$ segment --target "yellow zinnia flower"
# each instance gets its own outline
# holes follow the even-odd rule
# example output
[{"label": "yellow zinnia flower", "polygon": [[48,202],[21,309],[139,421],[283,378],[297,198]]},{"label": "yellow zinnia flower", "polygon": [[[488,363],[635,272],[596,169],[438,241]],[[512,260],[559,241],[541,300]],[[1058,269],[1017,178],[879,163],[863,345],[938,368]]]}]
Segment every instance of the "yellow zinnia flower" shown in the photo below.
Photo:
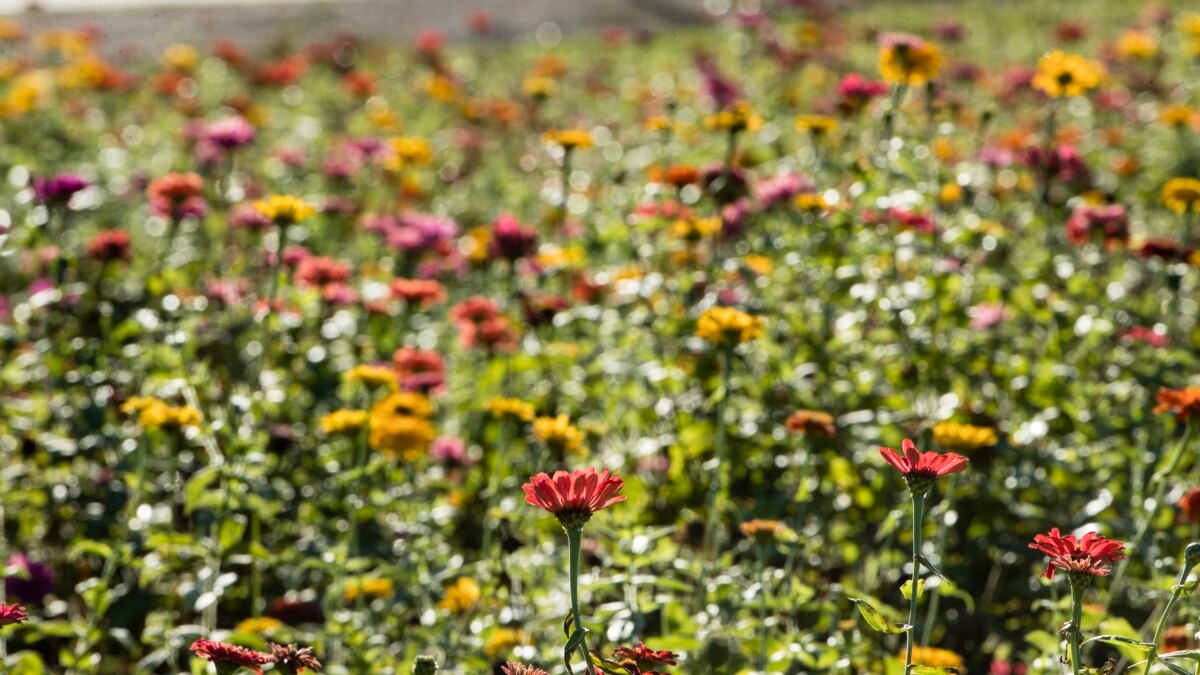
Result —
[{"label": "yellow zinnia flower", "polygon": [[708,115],[705,120],[706,127],[710,129],[723,130],[735,133],[742,131],[756,132],[762,125],[762,118],[744,101],[738,101],[732,108]]},{"label": "yellow zinnia flower", "polygon": [[1066,96],[1079,96],[1098,86],[1104,74],[1103,67],[1077,54],[1068,54],[1056,49],[1040,58],[1038,65],[1038,71],[1032,81],[1032,86],[1054,98]]},{"label": "yellow zinnia flower", "polygon": [[533,422],[533,429],[535,437],[555,453],[560,455],[568,453],[583,455],[587,455],[587,450],[583,445],[583,433],[571,423],[569,417],[565,414],[561,414],[554,417],[538,417]]},{"label": "yellow zinnia flower", "polygon": [[394,154],[389,163],[389,168],[400,169],[410,165],[426,165],[432,161],[432,147],[426,139],[417,137],[396,137],[391,140],[392,149]]},{"label": "yellow zinnia flower", "polygon": [[837,129],[838,123],[836,119],[828,116],[814,115],[802,115],[795,118],[795,126],[797,130],[808,132],[814,136],[822,136],[826,134],[831,133]]},{"label": "yellow zinnia flower", "polygon": [[533,420],[535,415],[535,407],[531,404],[518,398],[510,398],[498,397],[489,400],[485,406],[491,415],[497,419],[510,417],[521,421],[528,422]]},{"label": "yellow zinnia flower", "polygon": [[342,409],[333,412],[321,418],[320,424],[324,433],[328,435],[349,434],[356,432],[366,425],[368,417],[367,411],[361,410]]},{"label": "yellow zinnia flower", "polygon": [[716,345],[733,345],[747,342],[758,338],[764,333],[765,321],[761,318],[731,307],[718,306],[706,310],[698,320],[696,331],[697,336]]},{"label": "yellow zinnia flower", "polygon": [[360,383],[370,388],[386,387],[393,391],[398,390],[398,383],[395,370],[389,367],[373,365],[360,365],[348,371],[345,377],[346,381]]},{"label": "yellow zinnia flower", "polygon": [[1188,177],[1173,178],[1166,183],[1161,193],[1161,201],[1168,208],[1178,213],[1184,213],[1188,211],[1200,212],[1200,180]]},{"label": "yellow zinnia flower", "polygon": [[937,46],[916,36],[905,34],[888,34],[883,36],[878,65],[881,76],[890,84],[916,86],[936,78],[944,60]]},{"label": "yellow zinnia flower", "polygon": [[1153,59],[1158,53],[1158,44],[1151,36],[1140,30],[1131,30],[1122,34],[1116,43],[1116,52],[1124,60],[1143,59]]},{"label": "yellow zinnia flower", "polygon": [[593,139],[588,131],[580,129],[565,129],[567,130],[549,131],[544,134],[544,139],[548,142],[556,144],[562,147],[564,151],[569,151],[575,149],[585,149],[593,146]]},{"label": "yellow zinnia flower", "polygon": [[[933,647],[923,647],[917,646],[913,648],[912,663],[937,668],[955,668],[961,670],[964,664],[963,659],[959,654],[949,650]],[[904,660],[905,654],[901,653],[900,658]]]},{"label": "yellow zinnia flower", "polygon": [[455,614],[461,614],[474,607],[481,597],[481,590],[477,583],[469,577],[460,577],[446,589],[444,597],[438,604],[439,608],[447,610]]},{"label": "yellow zinnia flower", "polygon": [[164,428],[177,430],[186,427],[198,427],[202,420],[201,412],[190,406],[183,406],[179,407],[169,406],[160,400],[147,406],[140,411],[138,421],[139,425],[145,428]]},{"label": "yellow zinnia flower", "polygon": [[300,222],[316,213],[315,209],[296,197],[284,195],[271,195],[263,200],[259,200],[254,203],[255,209],[278,225],[290,225]]},{"label": "yellow zinnia flower", "polygon": [[509,652],[512,648],[526,644],[527,639],[522,630],[511,628],[499,628],[492,633],[484,646],[484,650],[489,659],[493,660],[500,656]]},{"label": "yellow zinnia flower", "polygon": [[934,426],[933,434],[935,442],[944,449],[951,450],[969,450],[993,446],[998,442],[997,432],[991,428],[951,422],[941,422]]},{"label": "yellow zinnia flower", "polygon": [[354,580],[347,583],[344,592],[344,596],[347,601],[355,601],[360,595],[368,599],[389,598],[394,595],[394,583],[388,579],[377,578],[364,580]]},{"label": "yellow zinnia flower", "polygon": [[283,623],[277,619],[269,617],[250,617],[238,623],[234,629],[234,633],[243,633],[257,635],[263,635],[271,633],[283,627]]}]

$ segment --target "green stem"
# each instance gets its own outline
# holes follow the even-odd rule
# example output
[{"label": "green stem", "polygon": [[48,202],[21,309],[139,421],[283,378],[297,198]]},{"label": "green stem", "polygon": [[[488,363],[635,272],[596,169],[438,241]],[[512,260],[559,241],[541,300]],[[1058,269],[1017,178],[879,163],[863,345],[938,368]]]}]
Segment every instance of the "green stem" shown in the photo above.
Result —
[{"label": "green stem", "polygon": [[1081,666],[1081,654],[1080,643],[1081,639],[1082,605],[1083,587],[1072,580],[1071,586],[1072,592],[1072,616],[1070,630],[1068,637],[1070,648],[1070,656],[1073,675],[1079,675]]},{"label": "green stem", "polygon": [[[926,617],[922,633],[925,640],[929,642],[932,638],[932,631],[936,618],[940,597],[939,590],[940,584],[931,590],[926,612]],[[957,475],[951,474],[948,479],[943,500],[945,514],[953,510]],[[938,529],[936,543],[937,559],[941,559],[945,551],[948,528],[943,524]]]},{"label": "green stem", "polygon": [[[1155,482],[1155,490],[1153,498],[1153,507],[1143,513],[1134,538],[1129,547],[1136,551],[1142,542],[1162,503],[1169,477],[1177,470],[1192,435],[1194,425],[1189,421],[1185,426],[1184,433],[1172,453],[1165,468],[1152,476],[1151,480]],[[1126,557],[1120,564],[1115,572],[1105,604],[1106,612],[1114,600],[1124,578],[1124,574],[1131,559]]]},{"label": "green stem", "polygon": [[726,468],[727,440],[725,416],[730,395],[733,345],[725,346],[723,357],[722,394],[717,404],[715,424],[714,451],[717,464],[708,495],[708,505],[707,524],[705,530],[705,542],[706,562],[710,564],[715,563],[718,553],[720,539],[717,532],[720,526],[720,511],[723,505],[726,490]]},{"label": "green stem", "polygon": [[1163,609],[1151,641],[1152,646],[1146,660],[1143,675],[1148,675],[1156,658],[1156,651],[1174,606],[1180,596],[1194,563],[1185,560],[1184,564],[1171,596]]},{"label": "green stem", "polygon": [[766,622],[767,610],[767,582],[766,565],[767,549],[766,545],[760,544],[758,548],[758,574],[760,581],[759,610],[759,645],[758,670],[765,672],[767,660],[768,630]]},{"label": "green stem", "polygon": [[912,657],[915,643],[916,633],[915,629],[919,596],[920,560],[922,541],[922,525],[925,502],[925,494],[912,494],[913,517],[912,538],[912,559],[913,569],[910,587],[909,627],[907,631],[905,666],[905,675],[909,674],[912,668]]},{"label": "green stem", "polygon": [[[585,631],[580,610],[578,586],[581,553],[582,527],[572,527],[567,530],[569,549],[569,571],[571,604],[576,632]],[[595,675],[586,642],[586,637],[580,637],[580,651],[585,662],[587,675]]]}]

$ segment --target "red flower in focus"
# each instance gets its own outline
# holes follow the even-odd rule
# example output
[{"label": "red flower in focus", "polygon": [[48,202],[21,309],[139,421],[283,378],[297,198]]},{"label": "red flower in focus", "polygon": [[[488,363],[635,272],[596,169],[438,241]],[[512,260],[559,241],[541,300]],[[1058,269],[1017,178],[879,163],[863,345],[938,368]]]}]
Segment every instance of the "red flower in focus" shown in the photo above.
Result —
[{"label": "red flower in focus", "polygon": [[24,607],[18,604],[9,604],[0,603],[0,627],[21,623],[28,619],[28,615]]},{"label": "red flower in focus", "polygon": [[1044,553],[1051,559],[1041,576],[1053,579],[1055,569],[1061,569],[1072,575],[1108,576],[1112,563],[1126,557],[1121,551],[1125,548],[1124,543],[1089,532],[1079,539],[1072,535],[1062,537],[1058,528],[1052,528],[1048,534],[1037,534],[1029,547]]},{"label": "red flower in focus", "polygon": [[1200,387],[1193,386],[1175,390],[1160,388],[1156,396],[1158,404],[1153,411],[1156,415],[1169,410],[1174,413],[1177,421],[1183,422],[1189,420],[1192,416],[1200,415]]},{"label": "red flower in focus", "polygon": [[631,648],[622,647],[615,650],[613,654],[616,659],[630,659],[641,669],[651,668],[662,665],[677,665],[678,654],[665,650],[653,650],[647,647],[643,642],[639,642],[635,647]]},{"label": "red flower in focus", "polygon": [[274,662],[271,655],[228,643],[217,642],[202,638],[196,641],[191,645],[190,650],[200,657],[214,663],[227,663],[246,668],[262,675],[262,666]]},{"label": "red flower in focus", "polygon": [[920,452],[911,440],[905,439],[902,444],[903,455],[893,449],[881,446],[879,450],[884,459],[903,474],[906,478],[933,479],[965,470],[969,460],[955,453],[940,454],[934,451]]},{"label": "red flower in focus", "polygon": [[530,478],[530,482],[523,485],[527,503],[552,513],[567,527],[578,527],[588,520],[593,513],[626,499],[625,495],[618,495],[624,484],[621,478],[612,475],[606,470],[598,473],[593,466],[573,472],[559,471],[552,476],[542,473]]}]

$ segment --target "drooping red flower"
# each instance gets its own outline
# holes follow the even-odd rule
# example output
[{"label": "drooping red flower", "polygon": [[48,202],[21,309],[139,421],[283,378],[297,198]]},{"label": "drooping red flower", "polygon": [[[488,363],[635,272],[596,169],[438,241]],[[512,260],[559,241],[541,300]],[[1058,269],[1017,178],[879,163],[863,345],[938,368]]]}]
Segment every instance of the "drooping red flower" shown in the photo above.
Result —
[{"label": "drooping red flower", "polygon": [[644,669],[664,665],[677,665],[678,654],[665,650],[653,650],[646,646],[643,642],[639,642],[634,648],[620,647],[613,652],[614,657],[618,659],[629,659],[634,661],[639,668]]},{"label": "drooping red flower", "polygon": [[228,643],[218,642],[202,638],[197,640],[191,645],[190,650],[198,656],[214,663],[227,663],[246,668],[262,675],[262,666],[274,662],[271,655]]},{"label": "drooping red flower", "polygon": [[611,475],[607,470],[599,472],[593,467],[572,472],[560,471],[551,476],[543,472],[530,478],[530,482],[523,485],[527,503],[552,513],[566,526],[581,526],[593,513],[626,499],[625,495],[618,495],[624,484],[621,478]]},{"label": "drooping red flower", "polygon": [[1112,562],[1124,559],[1126,555],[1121,552],[1125,547],[1122,542],[1106,538],[1091,531],[1077,540],[1074,535],[1062,536],[1058,528],[1052,528],[1048,534],[1037,534],[1029,547],[1044,553],[1051,558],[1041,576],[1052,579],[1056,568],[1075,575],[1108,576]]},{"label": "drooping red flower", "polygon": [[965,470],[969,460],[955,453],[940,454],[935,451],[920,452],[911,440],[905,439],[902,444],[903,455],[893,449],[881,446],[879,450],[884,459],[903,474],[907,478],[933,479]]},{"label": "drooping red flower", "polygon": [[0,627],[21,623],[28,619],[28,615],[24,607],[18,604],[9,604],[0,603]]},{"label": "drooping red flower", "polygon": [[312,646],[300,648],[292,644],[286,646],[272,643],[270,645],[272,659],[278,670],[289,675],[298,675],[309,670],[315,672],[320,670],[321,665],[314,655]]}]

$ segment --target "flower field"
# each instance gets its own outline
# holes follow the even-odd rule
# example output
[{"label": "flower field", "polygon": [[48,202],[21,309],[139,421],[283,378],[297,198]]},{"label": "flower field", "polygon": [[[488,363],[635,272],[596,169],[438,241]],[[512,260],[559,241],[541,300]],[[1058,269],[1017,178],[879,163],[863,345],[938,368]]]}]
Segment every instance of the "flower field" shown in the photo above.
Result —
[{"label": "flower field", "polygon": [[796,0],[768,5],[709,2],[710,23],[661,33],[614,28],[570,37],[545,27],[511,43],[488,38],[493,16],[463,16],[478,39],[454,44],[427,30],[411,43],[379,44],[339,31],[312,45],[174,44],[160,54],[112,56],[97,30],[28,31],[17,19],[0,20],[0,462],[0,670],[7,674],[244,673],[591,675],[793,673],[1035,675],[1200,673],[1200,612],[1192,573],[1200,558],[1200,164],[1200,14],[1194,6],[1117,2],[872,5]]}]

